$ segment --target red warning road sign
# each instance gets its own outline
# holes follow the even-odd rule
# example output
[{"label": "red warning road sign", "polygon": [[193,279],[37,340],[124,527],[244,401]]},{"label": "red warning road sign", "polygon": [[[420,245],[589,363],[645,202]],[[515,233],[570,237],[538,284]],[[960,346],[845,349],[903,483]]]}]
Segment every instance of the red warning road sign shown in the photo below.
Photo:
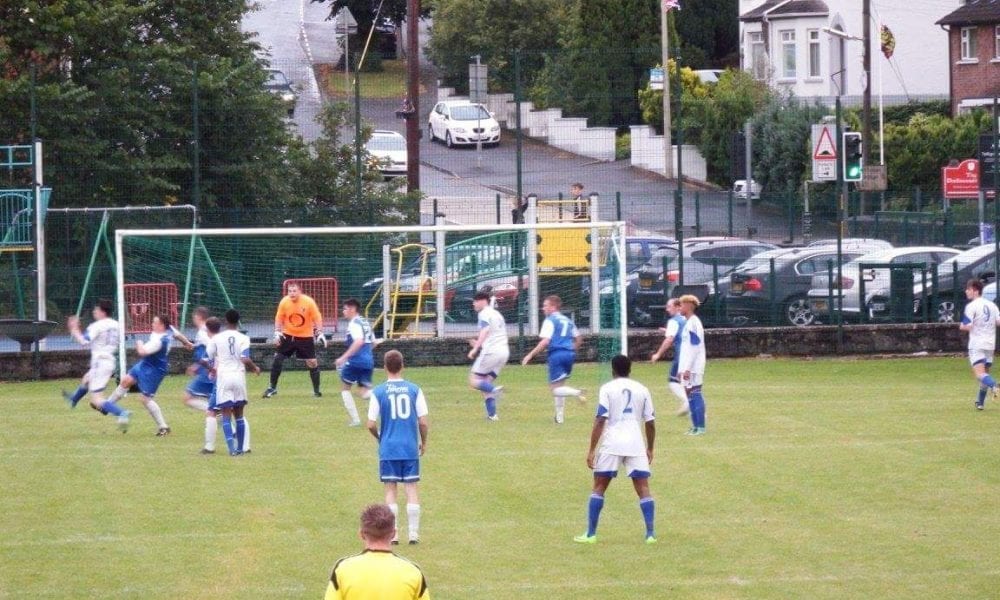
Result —
[{"label": "red warning road sign", "polygon": [[830,128],[826,126],[822,126],[819,138],[814,148],[813,159],[825,159],[832,160],[837,158],[836,147],[830,132]]}]

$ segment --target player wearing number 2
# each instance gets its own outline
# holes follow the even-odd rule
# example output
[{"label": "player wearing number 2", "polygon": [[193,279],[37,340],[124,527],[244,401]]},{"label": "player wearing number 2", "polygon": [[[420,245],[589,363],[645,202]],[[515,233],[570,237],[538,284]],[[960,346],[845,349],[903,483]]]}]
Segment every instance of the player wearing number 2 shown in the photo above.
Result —
[{"label": "player wearing number 2", "polygon": [[[627,476],[632,479],[645,524],[647,544],[656,543],[654,528],[655,503],[649,489],[650,466],[653,456],[655,433],[653,404],[647,387],[629,378],[632,363],[627,356],[619,355],[612,359],[613,380],[600,387],[597,412],[591,435],[587,464],[593,471],[594,483],[588,507],[588,527],[586,533],[573,539],[580,543],[596,544],[596,532],[599,518],[604,502],[604,495],[611,481],[617,474],[619,467],[624,467]],[[645,443],[641,425],[645,426]]]},{"label": "player wearing number 2", "polygon": [[[385,488],[385,500],[398,521],[397,484],[403,482],[407,500],[406,504],[409,544],[419,543],[419,526],[421,510],[417,493],[417,484],[420,478],[420,467],[419,460],[426,450],[428,433],[427,406],[423,393],[418,386],[402,378],[403,357],[400,352],[393,350],[385,353],[384,364],[388,377],[387,381],[373,389],[369,403],[367,428],[379,443],[380,478]],[[391,542],[398,543],[398,539],[394,536]]]}]

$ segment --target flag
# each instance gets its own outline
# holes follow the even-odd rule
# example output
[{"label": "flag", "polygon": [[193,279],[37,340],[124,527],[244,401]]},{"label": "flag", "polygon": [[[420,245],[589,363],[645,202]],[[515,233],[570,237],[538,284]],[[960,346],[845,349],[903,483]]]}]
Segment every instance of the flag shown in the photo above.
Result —
[{"label": "flag", "polygon": [[675,9],[680,10],[681,8],[680,4],[680,0],[663,0],[663,7],[665,12],[669,12],[671,9]]},{"label": "flag", "polygon": [[881,51],[888,60],[892,57],[896,43],[894,35],[886,25],[882,25],[880,32]]}]

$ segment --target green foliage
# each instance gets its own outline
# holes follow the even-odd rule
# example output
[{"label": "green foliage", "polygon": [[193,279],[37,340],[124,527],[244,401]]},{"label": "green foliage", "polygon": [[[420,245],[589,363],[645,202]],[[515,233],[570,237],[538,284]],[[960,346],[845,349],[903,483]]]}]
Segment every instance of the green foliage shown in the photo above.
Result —
[{"label": "green foliage", "polygon": [[937,115],[947,117],[951,117],[951,108],[949,100],[945,99],[941,100],[934,100],[919,102],[911,102],[904,104],[885,106],[883,110],[884,123],[904,124],[910,120],[913,116],[919,113],[927,115]]},{"label": "green foliage", "polygon": [[811,165],[810,140],[812,124],[817,123],[825,115],[829,114],[829,108],[818,104],[807,104],[792,97],[775,99],[756,115],[753,122],[754,178],[768,194],[795,195]]},{"label": "green foliage", "polygon": [[738,22],[735,18],[739,11],[738,0],[695,0],[682,3],[682,11],[672,11],[672,21],[676,21],[676,31],[681,41],[680,54],[683,63],[697,69],[708,68],[737,67],[739,62]]},{"label": "green foliage", "polygon": [[[648,84],[638,91],[638,96],[643,122],[653,126],[659,134],[663,134],[663,91],[651,89]],[[700,101],[711,95],[710,85],[704,84],[693,70],[687,67],[681,67],[680,72],[682,93],[681,98],[683,112],[688,113],[693,101]],[[671,97],[672,103],[676,103],[677,62],[669,58],[668,63],[668,78],[674,91]],[[699,129],[690,123],[682,122],[686,130],[694,130]],[[658,62],[657,67],[662,66]]]},{"label": "green foliage", "polygon": [[615,160],[624,160],[630,158],[631,154],[631,148],[630,133],[622,133],[615,136]]},{"label": "green foliage", "polygon": [[926,192],[940,189],[940,169],[954,159],[964,159],[976,156],[979,135],[990,131],[990,118],[986,111],[977,111],[970,114],[961,115],[953,119],[939,114],[916,113],[904,124],[885,124],[885,143],[889,188],[904,189],[918,186]]}]

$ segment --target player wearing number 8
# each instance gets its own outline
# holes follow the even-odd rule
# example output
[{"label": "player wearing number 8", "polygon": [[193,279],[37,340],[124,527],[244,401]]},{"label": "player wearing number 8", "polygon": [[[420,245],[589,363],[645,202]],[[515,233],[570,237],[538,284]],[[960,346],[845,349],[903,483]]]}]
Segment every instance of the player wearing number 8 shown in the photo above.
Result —
[{"label": "player wearing number 8", "polygon": [[[420,507],[417,490],[420,473],[419,458],[425,453],[428,434],[427,405],[422,391],[418,386],[402,378],[403,357],[400,352],[393,350],[385,353],[384,364],[388,377],[387,381],[374,389],[369,400],[367,428],[379,443],[380,479],[384,483],[386,503],[398,520],[397,487],[399,482],[403,482],[407,500],[407,512],[409,543],[416,544],[419,540]],[[391,542],[399,543],[395,536]]]}]

